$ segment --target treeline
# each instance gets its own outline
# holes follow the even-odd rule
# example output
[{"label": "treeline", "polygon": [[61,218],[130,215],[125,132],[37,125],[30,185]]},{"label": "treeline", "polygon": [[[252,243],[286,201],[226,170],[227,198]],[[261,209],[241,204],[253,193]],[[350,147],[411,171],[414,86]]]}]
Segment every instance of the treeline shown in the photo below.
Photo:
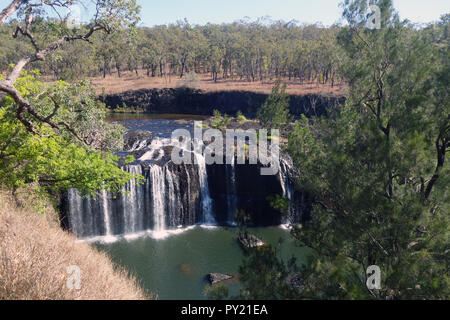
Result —
[{"label": "treeline", "polygon": [[[143,73],[149,77],[183,77],[188,73],[209,74],[214,81],[220,79],[237,79],[249,82],[271,80],[281,77],[301,83],[315,81],[319,83],[335,85],[340,79],[338,75],[336,47],[336,37],[340,29],[336,26],[326,28],[318,25],[298,25],[293,22],[268,22],[262,18],[254,22],[241,21],[230,24],[194,26],[185,21],[179,21],[175,24],[157,26],[149,28],[145,27],[133,28],[112,34],[98,33],[92,36],[90,43],[81,41],[68,43],[38,67],[45,75],[50,75],[56,79],[72,80],[90,76],[104,76],[114,74],[121,78],[123,71],[131,71],[139,75]],[[4,26],[0,29],[0,70],[5,70],[20,57],[32,50],[28,40],[18,34],[18,39],[12,38],[14,21]],[[54,25],[48,21],[41,21],[34,24],[35,37],[45,42]]]}]

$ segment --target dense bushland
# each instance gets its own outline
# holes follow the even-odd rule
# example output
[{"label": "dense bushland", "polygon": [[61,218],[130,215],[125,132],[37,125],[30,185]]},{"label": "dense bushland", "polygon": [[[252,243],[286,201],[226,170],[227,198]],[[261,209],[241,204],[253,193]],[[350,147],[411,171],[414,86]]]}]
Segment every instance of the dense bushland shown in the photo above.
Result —
[{"label": "dense bushland", "polygon": [[[311,117],[297,121],[289,139],[289,151],[301,173],[297,186],[310,194],[313,200],[311,219],[300,225],[292,225],[292,235],[299,243],[313,249],[308,264],[299,266],[293,261],[282,261],[274,248],[256,250],[245,258],[240,271],[240,278],[244,287],[239,297],[247,299],[450,299],[450,279],[449,174],[448,151],[450,144],[449,73],[449,15],[443,16],[440,22],[419,30],[407,22],[400,20],[390,0],[375,1],[382,11],[382,27],[379,31],[364,28],[368,1],[349,0],[344,3],[344,17],[349,25],[340,31],[337,40],[343,52],[340,72],[349,84],[349,93],[345,105],[330,111],[327,117]],[[367,274],[368,267],[376,265],[381,269],[381,288],[368,287],[367,282],[371,274]],[[216,299],[228,296],[226,290],[219,288],[211,293]]]}]

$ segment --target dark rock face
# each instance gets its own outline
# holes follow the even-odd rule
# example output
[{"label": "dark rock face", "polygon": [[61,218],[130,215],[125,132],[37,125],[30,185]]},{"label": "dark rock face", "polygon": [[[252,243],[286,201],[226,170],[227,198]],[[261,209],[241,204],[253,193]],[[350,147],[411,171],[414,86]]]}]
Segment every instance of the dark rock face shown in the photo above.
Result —
[{"label": "dark rock face", "polygon": [[210,190],[212,198],[215,199],[214,206],[218,222],[223,223],[227,221],[231,221],[236,209],[244,210],[251,218],[251,222],[256,226],[270,226],[277,225],[282,223],[282,218],[280,212],[274,209],[267,198],[271,195],[277,194],[281,194],[282,190],[278,176],[262,176],[260,172],[262,165],[252,165],[248,164],[242,165],[236,164],[234,168],[230,165],[215,165],[207,166]]},{"label": "dark rock face", "polygon": [[[268,94],[264,94],[242,91],[204,92],[200,90],[185,88],[178,88],[174,89],[146,89],[124,92],[119,94],[109,95],[103,99],[107,106],[113,109],[117,107],[121,107],[124,103],[129,107],[139,108],[149,113],[157,114],[162,113],[185,114],[212,115],[215,109],[230,115],[235,115],[239,110],[248,116],[255,116],[257,111],[267,98]],[[321,115],[325,113],[327,107],[331,107],[344,102],[346,98],[338,97],[331,97],[315,95],[290,95],[290,109],[292,114],[297,116],[302,114],[311,115]]]},{"label": "dark rock face", "polygon": [[211,273],[207,275],[207,277],[208,281],[213,285],[214,285],[221,282],[233,279],[233,276],[231,275],[215,273]]}]

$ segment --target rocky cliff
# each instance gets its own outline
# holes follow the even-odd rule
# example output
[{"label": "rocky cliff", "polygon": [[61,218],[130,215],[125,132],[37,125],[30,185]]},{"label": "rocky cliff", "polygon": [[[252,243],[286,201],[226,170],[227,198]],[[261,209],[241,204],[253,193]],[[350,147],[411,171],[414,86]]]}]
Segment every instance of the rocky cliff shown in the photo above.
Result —
[{"label": "rocky cliff", "polygon": [[[259,108],[264,102],[268,95],[266,94],[243,91],[234,91],[206,92],[194,89],[181,87],[183,88],[157,89],[146,89],[133,91],[129,91],[118,94],[109,95],[100,98],[106,105],[112,109],[119,108],[125,105],[128,107],[136,108],[148,113],[157,114],[165,113],[180,114],[212,115],[215,109],[230,115],[235,115],[239,110],[248,116],[254,116]],[[290,104],[291,113],[297,116],[301,114],[314,115],[322,115],[326,112],[326,108],[344,102],[346,98],[340,97],[336,97],[316,95],[291,95]]]}]

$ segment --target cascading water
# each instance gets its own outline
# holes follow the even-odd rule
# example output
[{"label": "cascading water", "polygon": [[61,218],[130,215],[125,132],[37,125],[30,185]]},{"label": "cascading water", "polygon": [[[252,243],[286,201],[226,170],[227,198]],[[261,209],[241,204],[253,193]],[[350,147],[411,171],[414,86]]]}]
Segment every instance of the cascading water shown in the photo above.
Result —
[{"label": "cascading water", "polygon": [[170,170],[167,165],[164,170],[165,170],[165,175],[167,184],[168,200],[167,211],[166,218],[168,218],[171,224],[176,224],[177,218],[177,212],[179,212],[183,206],[182,202],[180,198],[180,183],[178,177]]},{"label": "cascading water", "polygon": [[103,190],[102,193],[103,212],[104,218],[104,222],[105,226],[106,236],[111,236],[112,234],[111,228],[112,230],[111,222],[109,204],[109,199],[106,190]]},{"label": "cascading water", "polygon": [[293,212],[295,209],[292,203],[294,193],[292,189],[292,185],[289,176],[289,172],[292,168],[291,165],[284,160],[280,161],[280,167],[279,174],[280,182],[282,189],[283,193],[283,197],[288,199],[289,200],[288,215],[284,217],[283,222],[284,225],[288,225],[292,222],[291,219]]},{"label": "cascading water", "polygon": [[212,208],[212,200],[210,196],[208,180],[205,158],[201,154],[194,153],[195,158],[198,166],[198,172],[200,184],[201,196],[202,205],[203,221],[206,225],[216,225],[216,221],[213,215]]},{"label": "cascading water", "polygon": [[226,167],[227,174],[230,178],[228,182],[227,189],[227,198],[228,218],[228,223],[233,224],[233,223],[235,219],[234,215],[237,209],[237,200],[236,177],[236,172],[235,157],[230,157],[231,162],[230,166]]},{"label": "cascading water", "polygon": [[[136,233],[134,232],[142,231],[143,219],[142,220],[143,214],[143,186],[136,183],[136,179],[132,179],[123,189],[123,216],[125,221],[124,226],[124,232],[127,234]],[[142,175],[142,167],[139,165],[129,165],[122,169],[134,175],[138,174]]]},{"label": "cascading water", "polygon": [[[144,183],[140,184],[133,180],[124,187],[121,194],[111,194],[103,190],[95,198],[90,196],[84,197],[76,190],[70,190],[67,195],[68,207],[68,227],[80,238],[89,238],[101,236],[110,237],[120,235],[129,235],[149,231],[157,238],[162,237],[166,232],[178,227],[199,224],[210,225],[217,225],[214,209],[213,198],[210,192],[210,179],[214,180],[217,178],[208,176],[206,165],[203,158],[197,155],[198,164],[177,166],[167,164],[163,166],[158,164],[138,164],[124,167],[123,169],[133,174],[142,174],[145,178]],[[226,193],[224,202],[226,215],[220,219],[221,223],[233,223],[234,214],[239,204],[248,197],[249,193],[238,196],[237,184],[244,182],[237,175],[236,165],[227,165],[224,182]],[[284,197],[292,199],[293,194],[288,177],[283,173],[279,178],[279,187]],[[291,223],[288,216],[280,222],[285,225]],[[283,172],[288,169],[284,163],[280,165]],[[297,210],[292,204],[288,210]]]},{"label": "cascading water", "polygon": [[84,237],[83,230],[83,211],[84,213],[83,206],[83,202],[77,190],[71,188],[68,193],[69,209],[69,226],[72,231],[79,237]]},{"label": "cascading water", "polygon": [[[216,222],[212,216],[212,200],[209,195],[206,171],[205,167],[192,165],[180,166],[149,164],[141,163],[121,168],[133,174],[140,174],[145,178],[142,184],[133,179],[122,188],[122,192],[118,194],[111,194],[103,190],[95,197],[89,196],[82,196],[76,189],[71,189],[67,194],[67,207],[68,227],[80,238],[91,238],[102,236],[132,235],[145,231],[152,231],[156,237],[160,237],[169,229],[203,223],[212,224]],[[203,213],[207,217],[205,221],[202,217]]]},{"label": "cascading water", "polygon": [[[261,183],[252,185],[249,181],[260,179],[258,170],[236,165],[236,159],[232,158],[232,163],[219,170],[212,170],[212,176],[207,175],[211,168],[207,164],[201,152],[192,153],[196,164],[190,165],[186,164],[176,165],[164,156],[168,140],[155,138],[153,140],[137,141],[132,145],[138,161],[132,165],[126,165],[122,169],[134,175],[141,175],[145,178],[142,184],[133,179],[122,189],[122,193],[112,194],[103,190],[95,197],[88,196],[84,197],[76,190],[72,189],[67,194],[67,209],[68,227],[80,238],[95,238],[99,236],[111,237],[121,235],[133,235],[148,231],[157,238],[173,229],[197,224],[212,225],[233,223],[235,211],[245,203],[255,203],[260,215],[271,209],[260,205],[269,195],[281,190],[283,196],[292,199],[294,195],[288,173],[291,169],[289,163],[281,161],[280,176],[265,180],[271,187],[270,194],[261,194]],[[253,188],[255,188],[254,198],[250,200]],[[223,193],[217,193],[217,188],[223,188]],[[214,195],[210,189],[210,185],[214,186]],[[217,208],[222,212],[218,218]],[[290,209],[295,210],[291,205]]]},{"label": "cascading water", "polygon": [[155,232],[160,232],[164,231],[166,227],[165,218],[165,194],[166,190],[165,185],[165,177],[164,173],[163,168],[157,165],[152,165],[150,169],[151,184],[152,188],[153,204],[154,228]]}]

